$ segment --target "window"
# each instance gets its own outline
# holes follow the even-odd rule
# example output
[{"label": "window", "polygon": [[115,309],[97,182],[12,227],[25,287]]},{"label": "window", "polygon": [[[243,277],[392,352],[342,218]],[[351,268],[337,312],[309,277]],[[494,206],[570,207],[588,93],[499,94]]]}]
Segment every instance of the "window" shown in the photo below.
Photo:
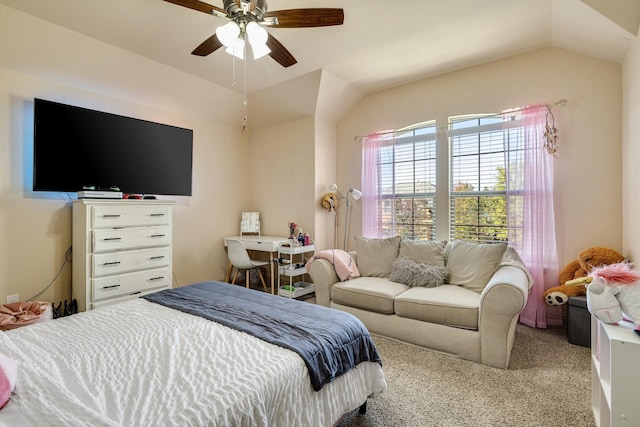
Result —
[{"label": "window", "polygon": [[503,116],[490,115],[492,116],[458,117],[451,118],[449,124],[450,167],[449,202],[449,238],[480,242],[488,242],[507,241],[507,201],[506,186],[509,152],[517,138],[509,138],[503,129]]},{"label": "window", "polygon": [[[511,186],[507,195],[507,178],[513,184],[517,165],[516,154],[522,151],[523,123],[514,115],[475,115],[453,117],[449,119],[447,138],[440,141],[441,146],[447,146],[440,152],[448,154],[449,162],[437,162],[438,131],[435,121],[426,122],[412,127],[383,135],[376,157],[376,216],[380,237],[402,236],[406,238],[423,240],[456,239],[479,242],[507,242],[510,224],[513,231],[514,218],[508,218],[507,207],[521,202]],[[448,207],[448,215],[436,216],[437,182],[448,183],[448,189],[439,189],[447,194],[438,196],[438,201]],[[436,229],[447,232],[447,236],[436,237]],[[445,176],[438,181],[436,170]],[[441,207],[441,212],[447,211]]]},{"label": "window", "polygon": [[427,240],[435,239],[436,210],[435,206],[436,186],[436,129],[435,122],[427,122],[413,128],[385,135],[378,157],[379,161],[378,184],[379,191],[378,206],[380,229],[383,237],[399,235],[405,238]]}]

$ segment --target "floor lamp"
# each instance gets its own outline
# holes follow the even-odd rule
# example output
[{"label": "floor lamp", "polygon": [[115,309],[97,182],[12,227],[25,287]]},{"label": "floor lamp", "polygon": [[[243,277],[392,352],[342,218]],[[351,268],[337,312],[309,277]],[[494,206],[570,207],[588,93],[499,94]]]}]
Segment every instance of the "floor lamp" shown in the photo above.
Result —
[{"label": "floor lamp", "polygon": [[351,204],[350,195],[353,200],[359,200],[362,196],[362,191],[352,188],[350,188],[347,193],[345,198],[346,200],[345,228],[344,233],[343,246],[343,250],[347,251],[347,237],[349,229],[350,209]]}]

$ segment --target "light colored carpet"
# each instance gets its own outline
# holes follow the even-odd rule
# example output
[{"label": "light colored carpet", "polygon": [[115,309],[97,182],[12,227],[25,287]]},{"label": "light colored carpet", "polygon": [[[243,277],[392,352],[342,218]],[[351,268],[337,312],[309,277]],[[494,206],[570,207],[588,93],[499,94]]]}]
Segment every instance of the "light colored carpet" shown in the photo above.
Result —
[{"label": "light colored carpet", "polygon": [[368,402],[366,414],[362,415],[355,411],[346,415],[336,426],[342,427],[421,426],[505,426],[571,426],[590,427],[596,425],[591,410],[590,349],[568,343],[564,328],[540,330],[518,324],[509,370],[501,370],[377,336],[373,337],[383,360],[383,364],[389,391]]}]

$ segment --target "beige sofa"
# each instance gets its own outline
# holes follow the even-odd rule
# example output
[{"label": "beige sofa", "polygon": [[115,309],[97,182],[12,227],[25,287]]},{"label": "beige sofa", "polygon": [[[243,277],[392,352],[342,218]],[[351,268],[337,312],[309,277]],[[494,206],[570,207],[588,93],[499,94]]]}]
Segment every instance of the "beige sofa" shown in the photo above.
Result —
[{"label": "beige sofa", "polygon": [[356,264],[361,277],[341,281],[331,260],[319,258],[324,254],[317,254],[307,267],[315,286],[317,303],[351,313],[361,319],[370,332],[439,351],[472,361],[500,368],[508,368],[518,317],[526,303],[532,279],[515,250],[503,244],[476,244],[462,241],[444,242],[402,240],[398,237],[387,239],[369,239],[356,236],[356,251],[349,253]]}]

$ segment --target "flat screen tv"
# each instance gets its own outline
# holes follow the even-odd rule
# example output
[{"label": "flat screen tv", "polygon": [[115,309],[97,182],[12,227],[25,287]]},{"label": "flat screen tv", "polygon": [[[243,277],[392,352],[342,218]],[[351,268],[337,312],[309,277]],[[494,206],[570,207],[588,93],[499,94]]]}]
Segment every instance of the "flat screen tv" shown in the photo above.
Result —
[{"label": "flat screen tv", "polygon": [[193,134],[191,130],[35,98],[34,103],[34,152],[33,191],[76,192],[85,189],[107,190],[114,187],[126,194],[192,196],[192,166]]}]

